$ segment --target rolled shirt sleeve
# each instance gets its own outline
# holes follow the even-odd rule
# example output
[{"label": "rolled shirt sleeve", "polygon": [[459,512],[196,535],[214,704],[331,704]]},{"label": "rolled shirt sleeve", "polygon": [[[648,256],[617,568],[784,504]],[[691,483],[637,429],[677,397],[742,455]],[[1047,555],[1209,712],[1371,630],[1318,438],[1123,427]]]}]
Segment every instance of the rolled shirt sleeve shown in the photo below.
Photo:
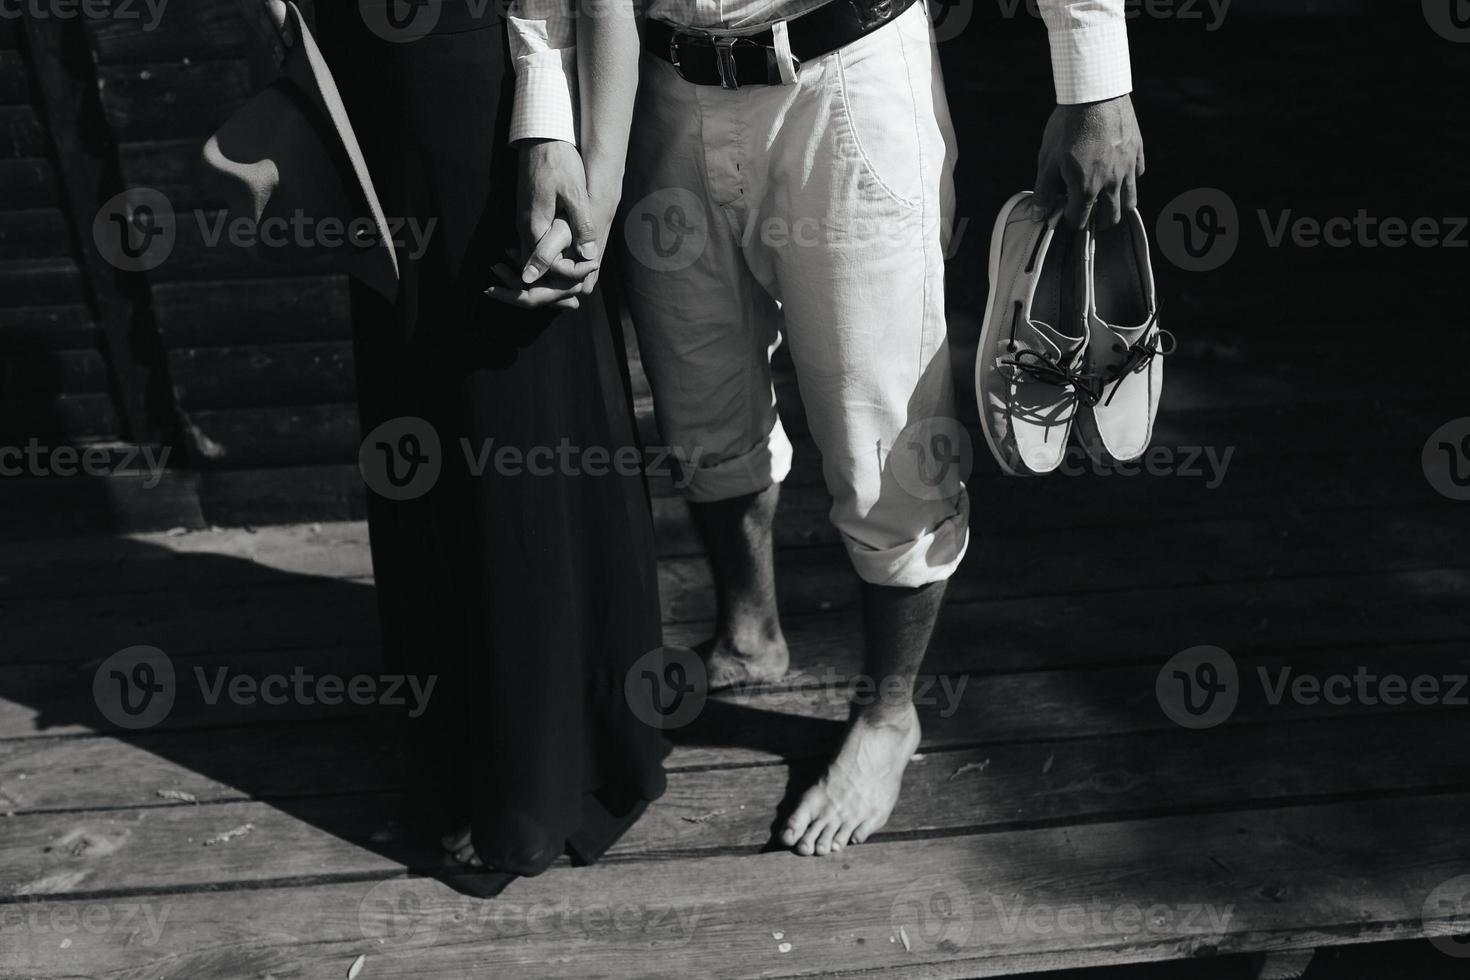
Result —
[{"label": "rolled shirt sleeve", "polygon": [[513,0],[507,15],[509,41],[516,83],[509,137],[512,142],[524,139],[553,139],[577,143],[578,103],[574,20],[570,0]]},{"label": "rolled shirt sleeve", "polygon": [[1057,104],[1077,104],[1101,101],[1132,92],[1132,81],[1125,6],[1125,0],[1040,0],[1040,7],[1049,35]]}]

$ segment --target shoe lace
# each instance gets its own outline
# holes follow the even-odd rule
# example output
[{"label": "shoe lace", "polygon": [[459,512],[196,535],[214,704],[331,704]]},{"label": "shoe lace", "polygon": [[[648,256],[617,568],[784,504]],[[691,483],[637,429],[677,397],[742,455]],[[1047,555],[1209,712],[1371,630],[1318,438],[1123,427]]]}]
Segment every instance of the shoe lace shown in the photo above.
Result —
[{"label": "shoe lace", "polygon": [[1000,363],[1032,381],[1070,391],[1090,406],[1095,405],[1101,399],[1103,387],[1101,379],[1097,375],[1083,371],[1079,367],[1063,366],[1054,358],[1030,349],[1022,349],[1013,352],[1010,358],[1002,358]]},{"label": "shoe lace", "polygon": [[[1131,346],[1113,378],[1120,379],[1132,373],[1145,369],[1155,356],[1168,356],[1177,348],[1177,342],[1172,333],[1164,329],[1159,329]],[[1110,405],[1121,385],[1114,385],[1103,404]],[[1163,342],[1167,337],[1167,345]]]}]

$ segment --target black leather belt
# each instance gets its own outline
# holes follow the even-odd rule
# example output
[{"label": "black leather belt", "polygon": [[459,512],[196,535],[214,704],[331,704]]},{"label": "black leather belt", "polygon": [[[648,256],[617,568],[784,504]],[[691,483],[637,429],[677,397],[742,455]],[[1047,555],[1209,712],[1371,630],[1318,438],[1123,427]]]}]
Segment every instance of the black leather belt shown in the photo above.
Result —
[{"label": "black leather belt", "polygon": [[[783,83],[773,33],[770,28],[750,34],[698,30],[649,19],[645,26],[643,43],[645,50],[673,65],[682,78],[692,83],[734,89],[744,85],[771,85]],[[789,45],[798,72],[802,63],[837,50],[892,22],[916,1],[912,0],[835,0],[786,22]]]}]

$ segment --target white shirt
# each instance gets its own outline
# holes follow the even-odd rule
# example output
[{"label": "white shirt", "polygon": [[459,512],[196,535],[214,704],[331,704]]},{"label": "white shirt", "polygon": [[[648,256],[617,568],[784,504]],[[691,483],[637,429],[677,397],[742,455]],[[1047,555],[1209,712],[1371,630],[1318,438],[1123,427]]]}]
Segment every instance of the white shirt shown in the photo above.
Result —
[{"label": "white shirt", "polygon": [[[575,29],[572,0],[513,0],[508,11],[509,39],[517,82],[509,139],[542,138],[576,142],[578,97],[576,84]],[[1037,0],[1049,34],[1056,100],[1060,104],[1077,104],[1105,100],[1131,92],[1132,85],[1124,0]],[[822,4],[825,0],[650,0],[645,13],[649,17],[688,27],[736,29],[794,17]]]}]

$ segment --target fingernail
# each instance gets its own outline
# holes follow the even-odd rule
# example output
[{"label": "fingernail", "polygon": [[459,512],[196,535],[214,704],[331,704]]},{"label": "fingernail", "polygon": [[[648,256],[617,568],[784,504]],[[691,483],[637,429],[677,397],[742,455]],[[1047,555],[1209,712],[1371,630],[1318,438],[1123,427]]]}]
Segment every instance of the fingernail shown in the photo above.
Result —
[{"label": "fingernail", "polygon": [[532,284],[542,276],[542,271],[536,264],[527,264],[523,271],[521,278],[524,283]]},{"label": "fingernail", "polygon": [[600,250],[596,242],[588,242],[580,245],[580,252],[583,258],[587,260],[591,260],[598,257]]}]

